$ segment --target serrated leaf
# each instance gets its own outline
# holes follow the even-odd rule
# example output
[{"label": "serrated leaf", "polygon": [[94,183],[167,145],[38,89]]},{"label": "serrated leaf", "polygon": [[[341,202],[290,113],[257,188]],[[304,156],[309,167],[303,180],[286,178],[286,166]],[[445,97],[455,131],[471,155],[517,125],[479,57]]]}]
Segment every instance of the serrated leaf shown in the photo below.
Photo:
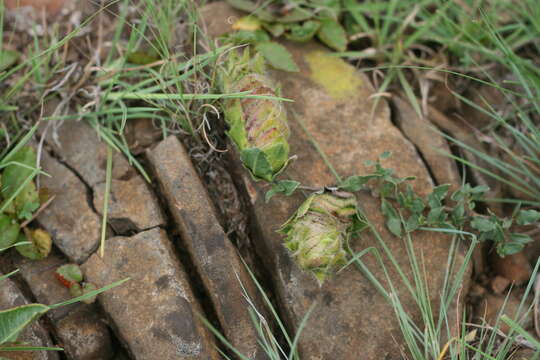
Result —
[{"label": "serrated leaf", "polygon": [[528,225],[536,222],[540,220],[540,212],[539,212],[535,210],[520,210],[517,215],[516,217],[516,221],[518,225]]},{"label": "serrated leaf", "polygon": [[313,12],[309,11],[309,10],[297,7],[291,11],[287,14],[278,18],[277,20],[282,23],[295,23],[309,19],[313,16]]},{"label": "serrated leaf", "polygon": [[294,24],[289,27],[289,31],[285,35],[286,38],[292,41],[301,42],[305,42],[311,40],[315,36],[321,24],[317,21],[307,21],[302,24]]},{"label": "serrated leaf", "polygon": [[277,69],[290,72],[298,72],[299,69],[294,60],[290,52],[283,46],[275,42],[268,41],[266,42],[261,42],[256,45],[257,51],[264,57],[268,64]]},{"label": "serrated leaf", "polygon": [[374,175],[369,175],[365,176],[353,175],[355,176],[351,176],[346,179],[339,185],[339,189],[346,191],[353,192],[355,192],[361,190],[368,181],[373,178],[374,178],[378,177]]},{"label": "serrated leaf", "polygon": [[241,151],[241,159],[243,163],[251,172],[254,177],[268,181],[272,181],[273,174],[271,166],[266,156],[260,149],[256,148],[249,148]]},{"label": "serrated leaf", "polygon": [[274,184],[273,185],[271,189],[265,194],[265,201],[267,202],[275,195],[279,193],[283,194],[286,196],[291,196],[300,184],[300,182],[292,180],[281,180]]},{"label": "serrated leaf", "polygon": [[475,217],[474,217],[470,224],[473,228],[481,232],[487,232],[492,231],[496,229],[496,223],[489,219],[483,217],[477,216]]},{"label": "serrated leaf", "polygon": [[321,41],[331,48],[340,51],[345,51],[347,47],[347,36],[345,31],[341,25],[335,20],[331,19],[323,19],[320,21],[321,25],[317,34],[317,35]]},{"label": "serrated leaf", "polygon": [[8,310],[0,311],[0,344],[16,341],[18,335],[24,328],[34,320],[49,310],[49,307],[41,304],[29,304],[16,307]]}]

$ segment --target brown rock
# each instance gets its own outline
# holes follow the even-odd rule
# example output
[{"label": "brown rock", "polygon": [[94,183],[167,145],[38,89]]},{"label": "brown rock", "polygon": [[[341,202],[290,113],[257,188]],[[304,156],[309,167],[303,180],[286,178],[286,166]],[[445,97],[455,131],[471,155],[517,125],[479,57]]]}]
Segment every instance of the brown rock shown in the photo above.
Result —
[{"label": "brown rock", "polygon": [[[30,288],[37,301],[46,305],[51,305],[71,299],[68,289],[61,284],[55,277],[54,273],[59,266],[63,265],[67,262],[57,254],[52,253],[46,258],[39,261],[32,261],[18,256],[16,260],[17,266],[20,270],[21,275]],[[77,308],[79,304],[72,304],[49,311],[47,315],[54,321],[56,321],[64,317],[70,312]]]},{"label": "brown rock", "polygon": [[491,281],[490,286],[492,291],[496,294],[502,294],[507,288],[511,283],[511,281],[504,277],[500,276],[495,276],[495,277],[491,279]]},{"label": "brown rock", "polygon": [[179,359],[218,359],[210,333],[196,316],[202,312],[191,290],[185,273],[176,259],[170,242],[163,230],[155,228],[138,234],[132,237],[116,237],[108,240],[106,255],[101,259],[96,253],[82,266],[87,279],[100,287],[128,277],[129,281],[118,287],[100,295],[99,300],[105,311],[115,324],[121,339],[128,347],[134,359],[158,360]]},{"label": "brown rock", "polygon": [[250,359],[262,359],[267,357],[258,345],[258,336],[249,314],[249,305],[244,297],[241,282],[253,299],[256,293],[252,283],[234,247],[220,226],[210,199],[186,151],[177,139],[172,136],[162,142],[154,149],[147,154],[149,160],[167,201],[171,213],[190,252],[212,301],[226,336],[234,347]]},{"label": "brown rock", "polygon": [[98,247],[100,238],[100,220],[98,216],[89,205],[87,190],[85,186],[73,172],[43,151],[41,162],[44,171],[52,175],[51,177],[41,176],[40,186],[49,189],[56,197],[47,209],[38,216],[38,221],[51,235],[56,246],[71,260],[79,263],[85,260]]},{"label": "brown rock", "polygon": [[130,148],[131,152],[136,155],[142,153],[144,149],[149,147],[161,139],[163,134],[161,130],[154,125],[152,119],[133,119],[127,123],[125,136]]},{"label": "brown rock", "polygon": [[[283,96],[292,99],[295,103],[287,103],[291,129],[291,153],[299,156],[286,172],[287,177],[300,181],[307,186],[333,185],[337,182],[312,144],[309,137],[300,125],[300,120],[342,177],[365,174],[372,170],[362,166],[365,160],[374,160],[385,151],[391,151],[394,155],[383,162],[383,166],[393,168],[399,176],[416,176],[417,180],[412,185],[421,196],[431,192],[432,182],[414,148],[391,123],[389,110],[383,99],[374,110],[373,91],[368,79],[342,60],[332,56],[323,48],[312,43],[300,45],[286,43],[300,69],[298,73],[272,72],[274,78],[280,83]],[[298,342],[301,356],[306,359],[356,359],[360,356],[364,359],[399,358],[402,342],[399,327],[392,308],[377,291],[371,282],[356,269],[351,266],[328,280],[320,287],[314,277],[298,268],[282,244],[282,237],[275,232],[305,199],[300,195],[288,198],[277,197],[265,205],[264,194],[268,187],[263,182],[255,183],[236,160],[237,172],[235,178],[242,182],[253,208],[257,250],[266,263],[277,289],[279,303],[291,328],[298,325],[310,307],[315,306]],[[435,308],[442,287],[450,243],[448,237],[435,233],[416,232],[413,240],[416,254],[423,254],[428,284]],[[358,197],[359,203],[405,272],[410,273],[408,255],[402,241],[389,234],[385,227],[379,201],[362,192]],[[400,295],[401,300],[413,319],[419,320],[419,313],[398,275],[392,271],[390,276]],[[366,233],[351,244],[356,252],[372,246],[380,246],[376,239]],[[380,266],[374,258],[367,256],[363,261],[378,278],[385,279]],[[221,19],[211,19],[226,28],[226,16],[230,13],[213,4],[213,8],[202,13],[220,14]],[[464,289],[468,286],[469,270],[465,278]],[[392,265],[385,259],[385,266],[392,270]],[[448,311],[456,312],[455,306]]]},{"label": "brown rock", "polygon": [[[18,306],[28,304],[29,302],[17,287],[11,279],[5,279],[0,282],[1,291],[0,292],[0,310],[4,310]],[[17,341],[23,342],[32,346],[38,346],[51,347],[53,344],[48,334],[38,320],[26,327],[19,336]],[[42,351],[4,352],[0,351],[0,357],[16,360],[59,360],[58,352],[53,351]]]},{"label": "brown rock", "polygon": [[520,285],[530,280],[532,269],[525,254],[521,252],[503,257],[501,257],[494,252],[490,255],[491,264],[495,273],[518,285]]},{"label": "brown rock", "polygon": [[113,355],[113,351],[110,332],[103,319],[97,312],[96,306],[81,305],[77,310],[55,323],[56,331],[61,341],[65,352],[71,359],[82,360],[104,360],[111,359]]},{"label": "brown rock", "polygon": [[[84,180],[86,184],[93,188],[97,184],[106,182],[107,146],[101,139],[96,131],[83,121],[65,121],[59,128],[55,130],[55,137],[48,137],[47,142],[53,149],[56,155],[59,157]],[[133,176],[132,172],[135,172],[123,155],[114,150],[113,155],[113,164],[112,179],[120,179]]]},{"label": "brown rock", "polygon": [[526,330],[531,328],[533,324],[532,312],[527,313],[531,303],[530,299],[527,299],[521,309],[519,309],[522,299],[517,293],[511,293],[508,297],[501,295],[497,295],[487,294],[483,301],[478,304],[475,309],[475,318],[485,320],[488,325],[495,327],[499,320],[499,329],[507,334],[510,328],[507,324],[500,321],[500,317],[504,314],[522,326]]},{"label": "brown rock", "polygon": [[[111,181],[111,190],[109,196],[108,221],[115,230],[119,233],[125,233],[130,230],[140,231],[164,224],[164,220],[157,200],[150,190],[142,177],[138,176],[134,176],[126,180],[117,180],[115,179]],[[94,207],[101,214],[103,207],[105,191],[105,183],[94,185]]]},{"label": "brown rock", "polygon": [[[70,358],[76,360],[106,360],[112,356],[112,350],[111,335],[95,305],[88,305],[81,303],[75,303],[52,310],[47,313],[63,348]],[[41,303],[50,305],[62,302],[72,298],[68,289],[61,284],[55,277],[54,273],[59,266],[67,263],[55,253],[44,259],[37,262],[19,258],[18,265],[22,276],[36,298]]]},{"label": "brown rock", "polygon": [[415,144],[438,184],[451,184],[451,192],[456,190],[461,186],[461,181],[455,161],[446,154],[452,154],[446,140],[428,120],[419,116],[407,100],[396,96],[392,98],[392,102],[394,109],[395,119],[398,125],[408,139]]},{"label": "brown rock", "polygon": [[57,13],[61,9],[64,4],[65,0],[5,0],[4,2],[7,9],[13,9],[21,7],[29,6],[39,10],[44,10],[48,13],[52,15]]}]

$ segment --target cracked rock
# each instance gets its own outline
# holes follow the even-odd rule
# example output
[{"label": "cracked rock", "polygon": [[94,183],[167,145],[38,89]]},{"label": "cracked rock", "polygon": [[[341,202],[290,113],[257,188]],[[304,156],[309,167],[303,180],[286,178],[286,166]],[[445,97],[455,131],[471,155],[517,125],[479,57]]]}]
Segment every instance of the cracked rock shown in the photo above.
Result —
[{"label": "cracked rock", "polygon": [[[0,282],[0,311],[30,303],[24,296],[11,279],[5,279]],[[38,346],[51,347],[53,344],[47,332],[38,320],[26,327],[16,341],[23,342],[33,346]],[[14,360],[59,360],[58,352],[53,351],[42,351],[4,352],[0,351],[0,358],[6,358]]]},{"label": "cracked rock", "polygon": [[80,263],[86,259],[98,247],[100,238],[100,220],[98,216],[89,205],[87,190],[85,186],[75,174],[46,152],[42,152],[41,163],[44,171],[52,176],[40,176],[40,186],[47,188],[56,196],[47,209],[40,214],[37,219],[42,226],[50,233],[56,246],[72,261]]},{"label": "cracked rock", "polygon": [[258,337],[249,315],[249,305],[244,297],[242,285],[247,289],[251,298],[255,298],[255,289],[235,248],[219,224],[213,206],[205,188],[192,164],[188,154],[182,145],[175,137],[171,136],[159,144],[147,155],[168,205],[172,216],[179,229],[183,240],[190,252],[209,294],[223,329],[228,339],[239,351],[250,359],[263,359],[267,357],[258,345]]},{"label": "cracked rock", "polygon": [[88,280],[100,287],[128,277],[131,279],[120,286],[99,295],[99,300],[103,308],[113,322],[121,339],[126,345],[134,359],[156,360],[183,359],[218,359],[212,337],[198,317],[202,311],[190,288],[185,272],[177,260],[170,242],[164,230],[156,228],[130,237],[115,237],[107,240],[107,251],[102,259],[95,253],[83,266],[83,270]]},{"label": "cracked rock", "polygon": [[[103,360],[110,359],[113,354],[111,335],[95,304],[75,303],[49,311],[46,316],[50,318],[56,334],[70,359],[79,360]],[[72,298],[67,288],[60,284],[54,274],[57,268],[67,262],[56,254],[50,254],[48,258],[38,261],[32,261],[19,257],[18,265],[22,276],[36,298],[41,303],[50,305],[62,302]]]},{"label": "cracked rock", "polygon": [[[376,160],[384,151],[391,151],[393,156],[381,162],[385,168],[393,168],[398,176],[415,176],[416,180],[411,184],[416,192],[422,196],[430,192],[433,184],[427,171],[412,145],[391,122],[389,108],[382,98],[374,109],[374,90],[365,76],[353,67],[313,42],[302,44],[284,42],[300,69],[297,73],[272,71],[272,76],[282,89],[282,96],[294,100],[285,104],[289,114],[291,154],[299,156],[286,171],[285,175],[307,186],[317,187],[337,184],[335,179],[310,139],[314,140],[342,178],[352,175],[365,175],[373,169],[364,167],[365,160]],[[292,197],[277,196],[266,204],[263,197],[269,186],[263,182],[254,182],[236,157],[236,179],[245,192],[253,214],[255,246],[271,275],[277,291],[279,304],[291,329],[295,331],[310,308],[314,306],[299,341],[299,352],[303,359],[387,359],[401,358],[401,351],[405,344],[392,307],[365,276],[352,265],[331,277],[321,287],[311,274],[301,271],[283,245],[283,238],[276,232],[306,198],[299,194]],[[435,313],[443,285],[448,257],[451,243],[449,238],[439,233],[415,232],[413,241],[415,252],[421,254]],[[380,210],[380,201],[363,192],[357,194],[358,202],[405,273],[410,273],[409,255],[402,240],[386,231],[385,220]],[[384,256],[383,261],[404,307],[414,321],[422,321],[415,302],[388,259]],[[213,3],[202,10],[202,14],[211,14],[213,37],[230,29],[229,17],[239,13],[224,10],[224,3]],[[364,233],[350,244],[355,252],[374,246],[382,253],[381,244],[369,233]],[[384,279],[385,275],[375,257],[367,254],[362,260],[378,280]],[[458,304],[454,304],[447,312],[454,313]],[[467,289],[469,269],[463,286]],[[463,262],[463,256],[458,255],[457,264]]]}]

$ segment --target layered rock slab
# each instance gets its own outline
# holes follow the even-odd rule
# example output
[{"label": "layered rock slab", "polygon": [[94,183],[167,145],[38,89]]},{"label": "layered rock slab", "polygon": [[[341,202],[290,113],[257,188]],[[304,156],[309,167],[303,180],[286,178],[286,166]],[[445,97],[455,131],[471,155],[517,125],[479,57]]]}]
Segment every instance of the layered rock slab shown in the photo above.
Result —
[{"label": "layered rock slab", "polygon": [[[164,219],[157,200],[153,195],[148,185],[137,169],[134,168],[122,154],[114,149],[112,163],[111,186],[108,206],[108,220],[110,224],[117,233],[125,233],[131,231],[140,231],[164,224]],[[107,144],[99,136],[96,130],[83,121],[67,121],[55,131],[55,136],[47,137],[47,142],[61,161],[77,174],[91,190],[91,204],[97,213],[101,215],[104,203],[107,173]]]},{"label": "layered rock slab", "polygon": [[190,288],[186,274],[176,259],[171,243],[163,230],[156,228],[138,234],[132,237],[117,237],[107,240],[107,251],[102,259],[96,253],[82,266],[87,279],[100,287],[128,277],[129,281],[98,296],[105,311],[114,323],[118,334],[129,350],[133,359],[157,360],[182,359],[219,359],[214,347],[213,338],[198,317],[202,312]]},{"label": "layered rock slab", "polygon": [[[367,77],[320,46],[313,43],[303,44],[285,43],[300,68],[298,73],[272,72],[272,77],[280,84],[283,96],[295,102],[285,104],[290,115],[291,137],[291,153],[298,156],[284,175],[308,186],[318,187],[337,183],[312,141],[313,139],[341,176],[363,175],[371,171],[363,165],[366,160],[376,160],[384,151],[391,151],[394,156],[383,161],[383,166],[393,168],[399,176],[414,176],[418,179],[411,185],[421,196],[431,192],[433,184],[427,171],[414,148],[391,123],[389,109],[384,100],[379,100],[378,106],[374,108],[374,91]],[[320,287],[313,276],[300,270],[283,246],[281,236],[275,232],[294,212],[305,198],[300,195],[288,198],[276,197],[266,205],[263,194],[270,188],[262,182],[253,182],[236,156],[236,178],[244,189],[252,210],[257,251],[265,261],[277,289],[279,302],[291,328],[296,329],[311,306],[315,306],[300,337],[299,347],[302,358],[311,360],[328,359],[400,359],[403,342],[393,309],[367,278],[351,266],[328,280]],[[450,245],[449,239],[441,234],[416,232],[413,239],[416,253],[423,255],[425,270],[432,300],[436,303],[442,290]],[[387,231],[378,200],[365,193],[357,194],[360,205],[406,274],[410,277],[409,257],[403,242]],[[203,21],[209,19],[212,38],[230,30],[230,18],[242,16],[222,3],[213,3],[202,10]],[[405,307],[413,319],[420,320],[419,313],[413,300],[387,258],[384,258],[385,265]],[[374,237],[366,233],[351,244],[357,252],[373,245],[382,251],[381,246]],[[383,271],[374,257],[366,256],[363,261],[379,279],[384,279]]]},{"label": "layered rock slab", "polygon": [[257,333],[249,314],[250,305],[244,296],[244,288],[250,298],[256,297],[256,291],[234,246],[229,240],[220,225],[208,194],[193,165],[188,154],[180,142],[172,135],[147,153],[147,157],[182,238],[190,253],[209,295],[226,336],[233,346],[250,359],[265,359],[266,355],[258,344]]},{"label": "layered rock slab", "polygon": [[[106,360],[112,358],[114,354],[112,343],[112,335],[107,326],[105,320],[100,313],[95,304],[75,303],[49,311],[45,316],[49,318],[62,347],[70,359],[77,360]],[[55,277],[54,273],[59,266],[66,264],[65,260],[57,254],[52,253],[45,259],[38,261],[33,261],[17,257],[16,261],[22,277],[28,285],[38,302],[48,305],[63,302],[72,298],[67,288],[62,285]]]},{"label": "layered rock slab", "polygon": [[[23,305],[30,303],[11,279],[5,279],[0,281],[0,311]],[[51,347],[53,344],[47,332],[39,321],[35,321],[25,328],[16,340],[32,346],[36,346]],[[12,352],[4,352],[0,351],[0,357],[16,360],[58,360],[59,358],[57,351],[34,351]]]}]

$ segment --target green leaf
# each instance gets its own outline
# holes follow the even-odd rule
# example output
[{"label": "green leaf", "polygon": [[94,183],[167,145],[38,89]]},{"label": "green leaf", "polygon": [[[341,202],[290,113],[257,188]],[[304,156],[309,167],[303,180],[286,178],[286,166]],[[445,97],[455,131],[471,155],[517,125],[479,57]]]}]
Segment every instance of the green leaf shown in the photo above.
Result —
[{"label": "green leaf", "polygon": [[420,216],[417,214],[412,214],[407,220],[405,224],[405,231],[410,232],[411,232],[417,229],[420,225]]},{"label": "green leaf", "polygon": [[283,46],[275,42],[268,41],[266,42],[257,43],[256,48],[259,52],[271,66],[279,70],[291,72],[295,72],[299,71],[299,70],[292,56],[288,50]]},{"label": "green leaf", "polygon": [[37,158],[34,150],[30,146],[25,146],[12,156],[11,161],[12,163],[5,168],[2,177],[2,182],[1,193],[2,197],[7,198],[14,194],[17,190],[21,183],[33,173],[33,168],[35,167]]},{"label": "green leaf", "polygon": [[317,34],[317,35],[321,41],[331,48],[340,51],[345,51],[348,43],[346,33],[342,26],[336,21],[331,19],[321,19],[321,25]]},{"label": "green leaf", "polygon": [[540,220],[540,212],[539,212],[535,210],[520,210],[516,218],[516,221],[518,225],[528,225],[536,222]]},{"label": "green leaf", "polygon": [[3,49],[5,50],[0,50],[0,71],[2,71],[13,65],[19,58],[21,54],[19,52],[11,50],[7,50]]},{"label": "green leaf", "polygon": [[441,206],[443,201],[446,196],[448,192],[449,188],[450,185],[446,184],[445,185],[441,185],[434,188],[431,194],[428,195],[428,199],[427,199],[429,207],[432,208],[437,208]]},{"label": "green leaf", "polygon": [[0,312],[0,344],[16,341],[18,335],[25,327],[40,316],[48,311],[50,307],[40,304],[28,304],[5,310]]},{"label": "green leaf", "polygon": [[285,195],[286,196],[291,196],[300,184],[300,182],[292,180],[281,180],[274,184],[273,184],[272,188],[268,191],[266,193],[265,197],[265,201],[267,202],[275,195],[279,193],[281,193]]},{"label": "green leaf", "polygon": [[271,166],[265,154],[260,149],[256,148],[249,148],[241,151],[241,159],[243,163],[251,172],[254,177],[268,181],[271,181],[273,177],[273,174]]},{"label": "green leaf", "polygon": [[370,179],[378,177],[379,176],[373,175],[368,175],[364,176],[354,175],[355,176],[351,176],[346,179],[339,185],[339,189],[351,192],[355,192],[361,190],[364,186]]},{"label": "green leaf", "polygon": [[227,3],[236,9],[251,13],[251,14],[255,15],[262,20],[271,22],[276,21],[274,17],[269,11],[262,7],[256,2],[249,0],[227,0]]},{"label": "green leaf", "polygon": [[312,17],[313,17],[313,13],[311,11],[301,8],[297,7],[284,16],[280,17],[277,19],[279,22],[286,23],[295,23],[306,20]]},{"label": "green leaf", "polygon": [[305,42],[310,40],[314,37],[318,30],[320,26],[320,22],[316,21],[307,21],[302,24],[294,24],[289,27],[289,31],[285,35],[286,38],[292,41],[301,42]]},{"label": "green leaf", "polygon": [[7,215],[3,214],[0,214],[0,249],[8,248],[16,242],[20,230],[19,225],[17,222]]},{"label": "green leaf", "polygon": [[386,223],[386,224],[388,228],[391,233],[398,237],[401,237],[402,230],[401,221],[397,218],[389,218]]},{"label": "green leaf", "polygon": [[523,250],[524,246],[524,245],[520,243],[512,242],[502,243],[502,242],[497,245],[497,253],[502,257],[509,255],[515,254]]},{"label": "green leaf", "polygon": [[471,226],[475,229],[481,232],[487,232],[492,231],[496,229],[496,223],[490,219],[479,216],[475,216],[471,222]]}]

